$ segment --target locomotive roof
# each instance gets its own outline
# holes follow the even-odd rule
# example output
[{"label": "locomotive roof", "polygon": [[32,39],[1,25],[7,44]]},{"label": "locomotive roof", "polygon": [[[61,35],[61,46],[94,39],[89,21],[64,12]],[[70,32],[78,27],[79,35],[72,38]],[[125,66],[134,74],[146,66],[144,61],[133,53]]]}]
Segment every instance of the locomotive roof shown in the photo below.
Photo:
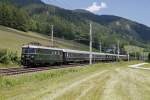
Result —
[{"label": "locomotive roof", "polygon": [[61,51],[64,49],[56,48],[49,47],[41,46],[29,45],[24,45],[26,46],[22,46],[22,48],[34,48],[39,49],[37,48],[44,49],[57,50]]}]

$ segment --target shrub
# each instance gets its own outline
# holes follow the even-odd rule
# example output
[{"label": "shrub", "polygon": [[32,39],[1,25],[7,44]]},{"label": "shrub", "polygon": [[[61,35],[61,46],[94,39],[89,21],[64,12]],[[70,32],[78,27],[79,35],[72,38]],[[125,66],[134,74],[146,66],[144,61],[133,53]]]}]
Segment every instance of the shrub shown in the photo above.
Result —
[{"label": "shrub", "polygon": [[19,63],[19,57],[17,56],[17,52],[14,53],[14,52],[9,51],[5,49],[0,49],[0,63],[5,64],[15,63]]}]

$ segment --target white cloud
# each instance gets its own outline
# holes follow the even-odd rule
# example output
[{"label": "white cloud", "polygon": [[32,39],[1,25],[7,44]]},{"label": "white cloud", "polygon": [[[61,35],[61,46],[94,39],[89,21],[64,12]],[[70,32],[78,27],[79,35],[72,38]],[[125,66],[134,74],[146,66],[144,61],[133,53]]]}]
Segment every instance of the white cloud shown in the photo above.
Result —
[{"label": "white cloud", "polygon": [[95,13],[102,10],[102,9],[107,8],[107,4],[105,2],[101,2],[99,5],[97,2],[93,2],[93,4],[87,8],[85,9],[91,12]]}]

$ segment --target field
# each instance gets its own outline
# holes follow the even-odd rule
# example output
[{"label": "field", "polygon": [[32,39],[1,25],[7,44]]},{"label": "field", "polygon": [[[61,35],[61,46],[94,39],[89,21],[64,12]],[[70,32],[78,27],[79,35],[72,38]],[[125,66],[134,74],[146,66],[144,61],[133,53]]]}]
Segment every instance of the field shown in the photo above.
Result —
[{"label": "field", "polygon": [[[3,49],[8,49],[15,52],[17,51],[19,56],[20,56],[21,48],[22,45],[27,44],[31,42],[36,42],[40,43],[44,45],[50,46],[51,45],[50,38],[49,36],[48,38],[48,36],[37,33],[31,32],[25,32],[19,31],[11,28],[3,27],[5,26],[0,26],[0,48]],[[54,40],[55,47],[64,48],[76,49],[83,50],[88,50],[89,48],[88,46],[82,45],[82,44],[71,41],[61,39],[57,38],[54,38],[55,42]]]},{"label": "field", "polygon": [[[129,65],[140,63],[142,62],[140,62],[134,61],[136,62],[130,62],[108,63],[103,63],[97,64],[90,66],[80,67],[61,69],[53,69],[49,71],[30,74],[21,75],[17,76],[3,77],[0,78],[0,94],[1,100],[150,100],[150,77],[149,79],[150,74],[148,70],[143,70],[128,68]],[[145,66],[150,66],[150,64],[149,64]]]}]

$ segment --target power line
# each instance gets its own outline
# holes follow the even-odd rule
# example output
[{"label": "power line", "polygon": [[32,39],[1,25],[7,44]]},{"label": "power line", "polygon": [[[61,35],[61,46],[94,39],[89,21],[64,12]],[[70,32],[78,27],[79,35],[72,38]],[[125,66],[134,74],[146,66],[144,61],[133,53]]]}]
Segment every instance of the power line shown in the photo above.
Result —
[{"label": "power line", "polygon": [[71,8],[73,8],[71,5],[64,1],[60,0],[61,1],[57,0],[53,0],[56,2],[61,5],[65,5]]},{"label": "power line", "polygon": [[53,0],[56,2],[61,5],[63,5],[61,3],[56,0]]},{"label": "power line", "polygon": [[67,4],[69,3],[62,0],[58,1],[60,0],[55,0],[58,2],[60,2],[65,5],[71,8],[72,10],[73,7],[69,4]]}]

